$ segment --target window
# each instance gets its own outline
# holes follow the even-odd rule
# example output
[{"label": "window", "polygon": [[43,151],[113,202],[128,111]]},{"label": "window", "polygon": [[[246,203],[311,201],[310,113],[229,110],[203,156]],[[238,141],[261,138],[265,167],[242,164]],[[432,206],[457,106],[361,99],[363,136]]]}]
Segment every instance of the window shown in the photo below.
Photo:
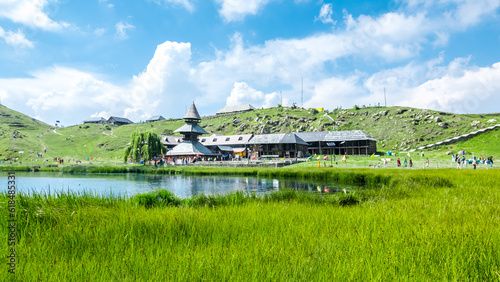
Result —
[{"label": "window", "polygon": [[227,137],[225,140],[226,142],[229,141],[230,141],[230,137]]},{"label": "window", "polygon": [[238,141],[242,141],[243,139],[243,137],[241,135],[238,139]]},{"label": "window", "polygon": [[213,142],[216,142],[217,140],[217,138],[215,138],[214,137]]},{"label": "window", "polygon": [[205,142],[207,140],[205,138],[201,140],[201,142]]},{"label": "window", "polygon": [[165,138],[165,142],[169,142],[168,138]]}]

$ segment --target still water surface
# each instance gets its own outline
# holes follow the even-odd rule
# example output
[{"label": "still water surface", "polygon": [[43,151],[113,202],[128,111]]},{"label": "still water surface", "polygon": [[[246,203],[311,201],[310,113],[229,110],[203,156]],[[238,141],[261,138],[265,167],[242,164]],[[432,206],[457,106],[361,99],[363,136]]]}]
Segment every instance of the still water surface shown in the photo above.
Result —
[{"label": "still water surface", "polygon": [[[201,194],[209,195],[222,194],[239,191],[261,194],[286,188],[315,192],[333,192],[341,187],[336,183],[322,182],[306,182],[298,180],[268,179],[252,177],[202,176],[156,175],[134,174],[72,174],[37,172],[16,172],[17,192],[41,194],[49,194],[73,192],[78,193],[86,192],[106,196],[124,196],[128,197],[157,189],[166,189],[173,192],[180,198],[187,198]],[[0,185],[0,192],[7,192],[6,185]],[[1,173],[2,178],[7,185],[7,173]]]}]

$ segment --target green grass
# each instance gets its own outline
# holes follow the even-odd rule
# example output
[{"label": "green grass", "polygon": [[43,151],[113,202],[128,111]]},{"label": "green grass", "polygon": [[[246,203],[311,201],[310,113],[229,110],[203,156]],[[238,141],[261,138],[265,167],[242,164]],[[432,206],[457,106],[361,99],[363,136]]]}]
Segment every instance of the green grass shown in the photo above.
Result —
[{"label": "green grass", "polygon": [[[16,279],[20,281],[47,280],[237,280],[306,280],[311,281],[380,280],[462,280],[495,281],[500,279],[500,189],[500,176],[496,170],[345,170],[345,179],[373,179],[374,186],[357,191],[355,195],[343,194],[306,194],[287,190],[261,197],[238,193],[222,196],[201,196],[190,199],[180,200],[161,190],[134,198],[103,198],[92,195],[18,196],[18,271]],[[0,251],[6,255],[6,197],[2,195],[0,205],[1,226]],[[6,281],[11,278],[4,266],[0,279]],[[268,170],[267,175],[281,174],[284,169]],[[335,170],[320,169],[334,175]]]}]

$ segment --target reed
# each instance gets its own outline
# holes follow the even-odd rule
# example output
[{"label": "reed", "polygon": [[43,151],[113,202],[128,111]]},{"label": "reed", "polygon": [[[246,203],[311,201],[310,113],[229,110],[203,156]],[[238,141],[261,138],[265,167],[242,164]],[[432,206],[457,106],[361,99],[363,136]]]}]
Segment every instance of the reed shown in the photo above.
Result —
[{"label": "reed", "polygon": [[[500,176],[497,171],[425,170],[406,172],[400,170],[369,172],[355,170],[356,175],[345,179],[380,179],[375,186],[368,186],[353,193],[342,192],[334,194],[306,193],[286,189],[260,197],[240,192],[227,195],[202,195],[189,199],[179,200],[169,192],[162,190],[155,191],[148,196],[106,198],[91,194],[19,195],[17,199],[17,232],[18,272],[15,278],[20,281],[47,280],[278,280],[344,281],[349,280],[463,280],[496,281],[500,276],[500,207]],[[4,193],[0,198],[0,241],[6,242],[7,197]],[[7,281],[12,277],[4,270],[0,275],[0,280]],[[0,244],[0,252],[7,253],[7,244]]]}]

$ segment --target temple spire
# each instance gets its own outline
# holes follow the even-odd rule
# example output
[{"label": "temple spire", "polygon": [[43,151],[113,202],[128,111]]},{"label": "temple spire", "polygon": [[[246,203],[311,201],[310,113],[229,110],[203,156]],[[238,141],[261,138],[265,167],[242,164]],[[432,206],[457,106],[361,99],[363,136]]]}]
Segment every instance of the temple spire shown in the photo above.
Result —
[{"label": "temple spire", "polygon": [[201,118],[194,103],[194,101],[191,106],[185,115],[183,119],[188,120],[196,120],[200,121],[201,119]]}]

